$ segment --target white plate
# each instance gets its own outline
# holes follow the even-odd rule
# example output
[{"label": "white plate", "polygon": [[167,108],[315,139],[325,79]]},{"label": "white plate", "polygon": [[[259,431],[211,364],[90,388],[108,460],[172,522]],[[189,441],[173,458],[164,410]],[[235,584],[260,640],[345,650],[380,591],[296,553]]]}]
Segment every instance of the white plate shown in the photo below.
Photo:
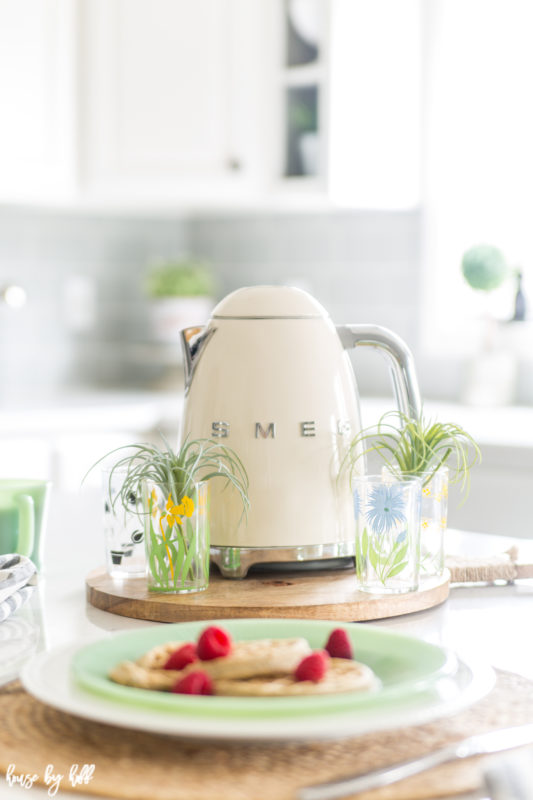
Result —
[{"label": "white plate", "polygon": [[74,684],[70,669],[72,657],[83,645],[77,644],[38,654],[22,669],[21,680],[26,689],[39,700],[53,707],[80,717],[118,726],[187,738],[217,740],[275,741],[339,739],[385,729],[421,724],[456,713],[472,704],[488,693],[494,684],[495,676],[491,667],[468,660],[458,659],[458,670],[451,676],[446,676],[439,680],[425,696],[423,701],[398,703],[384,709],[354,713],[295,719],[219,719],[194,717],[130,706],[86,692]]}]

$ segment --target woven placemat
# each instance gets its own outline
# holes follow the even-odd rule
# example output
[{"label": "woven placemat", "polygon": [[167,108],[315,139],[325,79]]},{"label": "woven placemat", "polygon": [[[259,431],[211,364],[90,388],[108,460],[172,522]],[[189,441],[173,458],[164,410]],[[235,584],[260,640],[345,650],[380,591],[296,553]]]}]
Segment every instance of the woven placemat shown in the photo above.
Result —
[{"label": "woven placemat", "polygon": [[[495,687],[489,695],[473,707],[450,718],[400,731],[380,732],[355,739],[323,743],[286,743],[278,745],[198,743],[119,728],[84,720],[46,706],[25,692],[19,683],[14,683],[0,690],[0,772],[5,774],[9,765],[14,763],[17,774],[37,774],[42,784],[47,765],[52,764],[54,772],[66,775],[60,789],[72,791],[67,775],[73,764],[95,764],[95,771],[89,783],[76,789],[90,794],[138,800],[211,800],[222,797],[234,800],[294,800],[297,789],[306,785],[355,774],[418,756],[475,733],[533,721],[533,682],[514,674],[500,672]],[[378,791],[358,795],[358,800],[425,800],[477,789],[481,784],[481,759],[472,759],[467,762],[450,764]]]}]

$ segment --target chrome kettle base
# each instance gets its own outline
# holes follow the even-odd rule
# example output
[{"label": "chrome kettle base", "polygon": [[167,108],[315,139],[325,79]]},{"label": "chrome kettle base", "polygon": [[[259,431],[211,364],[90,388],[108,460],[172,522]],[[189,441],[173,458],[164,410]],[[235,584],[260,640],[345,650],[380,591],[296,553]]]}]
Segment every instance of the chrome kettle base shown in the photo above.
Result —
[{"label": "chrome kettle base", "polygon": [[218,547],[213,545],[210,550],[212,562],[217,565],[223,577],[235,579],[244,578],[252,566],[261,566],[261,568],[276,571],[349,568],[354,566],[355,542],[338,542],[328,544],[290,547],[258,548]]}]

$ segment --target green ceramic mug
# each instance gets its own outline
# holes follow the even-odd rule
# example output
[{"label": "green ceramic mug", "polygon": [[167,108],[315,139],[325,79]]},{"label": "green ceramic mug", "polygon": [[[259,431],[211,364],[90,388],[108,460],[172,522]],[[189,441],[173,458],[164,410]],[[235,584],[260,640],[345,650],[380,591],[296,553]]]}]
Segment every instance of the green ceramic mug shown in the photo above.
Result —
[{"label": "green ceramic mug", "polygon": [[44,538],[51,482],[43,480],[21,479],[0,479],[0,554],[17,553],[30,557],[39,570],[41,566]]}]

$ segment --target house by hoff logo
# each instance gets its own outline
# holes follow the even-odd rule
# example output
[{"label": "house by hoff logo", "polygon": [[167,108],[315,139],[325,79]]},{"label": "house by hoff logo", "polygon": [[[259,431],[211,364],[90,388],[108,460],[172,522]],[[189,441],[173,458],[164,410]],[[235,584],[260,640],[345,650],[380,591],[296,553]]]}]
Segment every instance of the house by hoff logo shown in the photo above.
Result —
[{"label": "house by hoff logo", "polygon": [[[267,423],[255,422],[255,439],[276,439],[276,422],[271,422]],[[231,429],[231,424],[227,421],[218,420],[212,422],[211,435],[214,438],[229,438]],[[317,433],[317,426],[316,421],[312,420],[298,422],[299,435],[302,437],[315,437]],[[336,432],[339,436],[351,434],[351,424],[349,420],[337,420]]]},{"label": "house by hoff logo", "polygon": [[[48,787],[47,793],[49,797],[54,797],[57,793],[65,776],[63,773],[56,772],[53,764],[48,764],[42,777],[36,773],[27,773],[17,772],[16,765],[12,763],[8,766],[5,778],[9,787],[17,786],[21,788],[30,789],[36,784],[43,783]],[[94,776],[95,764],[72,764],[69,771],[68,778],[69,783],[73,787],[89,784]]]}]

